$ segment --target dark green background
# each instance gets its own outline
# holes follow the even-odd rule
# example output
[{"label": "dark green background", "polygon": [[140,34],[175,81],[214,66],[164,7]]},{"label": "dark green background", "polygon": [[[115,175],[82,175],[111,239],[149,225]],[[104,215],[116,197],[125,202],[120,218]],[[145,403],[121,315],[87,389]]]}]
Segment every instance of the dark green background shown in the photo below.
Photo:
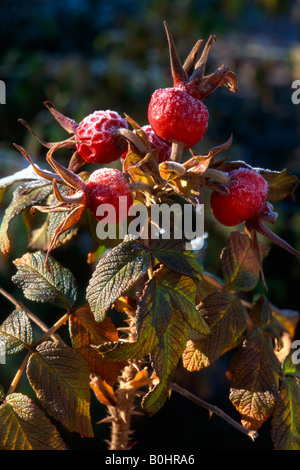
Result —
[{"label": "dark green background", "polygon": [[[197,39],[216,34],[217,42],[212,50],[207,72],[211,72],[225,62],[239,75],[239,94],[233,95],[224,89],[218,90],[207,103],[210,114],[208,133],[195,150],[203,155],[213,146],[223,143],[233,132],[233,145],[227,153],[232,159],[244,160],[252,165],[277,170],[287,167],[300,177],[300,106],[292,105],[292,81],[300,78],[300,48],[299,41],[300,1],[260,0],[157,1],[115,0],[103,1],[59,0],[2,0],[0,7],[0,44],[1,52],[0,77],[7,85],[7,104],[0,107],[0,178],[27,165],[20,155],[14,151],[13,142],[23,145],[42,167],[45,151],[16,120],[21,117],[28,121],[41,137],[50,141],[64,139],[66,135],[43,106],[45,99],[51,100],[60,111],[78,121],[96,109],[112,109],[129,115],[143,126],[147,121],[147,104],[155,88],[171,86],[167,44],[162,22],[167,20],[183,60]],[[272,449],[267,422],[259,432],[260,437],[254,444],[216,416],[209,421],[207,412],[174,394],[159,414],[151,418],[139,417],[134,419],[136,449],[154,450],[251,449]],[[270,300],[280,308],[299,309],[300,263],[278,247],[273,246],[265,267]],[[229,353],[213,367],[200,373],[189,374],[179,367],[176,377],[179,383],[205,399],[219,406],[238,419],[238,415],[227,399],[229,383],[224,375],[231,361]],[[54,253],[55,257],[74,272],[80,285],[80,301],[84,301],[85,287],[93,269],[85,264],[90,242],[83,232],[77,239]],[[275,206],[279,214],[276,232],[300,251],[300,223],[299,204],[286,200]],[[11,261],[26,251],[25,229],[20,218],[12,224],[14,247],[10,258],[0,255],[0,284],[22,301],[22,293],[12,285],[10,278],[14,271]],[[204,267],[219,275],[218,257],[229,233],[214,220],[206,209],[206,229],[209,234]],[[108,427],[95,425],[96,435],[95,441],[80,438],[59,428],[71,449],[106,449],[103,439],[108,437]],[[28,306],[50,326],[61,314],[51,308],[28,302]],[[1,382],[6,389],[21,360],[20,353],[5,366],[0,366]],[[104,409],[93,400],[92,409],[95,422],[104,417]],[[12,307],[3,300],[0,319],[4,319]],[[25,378],[21,386],[26,392],[31,393]],[[69,153],[61,150],[61,161],[69,157]],[[3,202],[2,209],[9,202],[9,193]],[[264,293],[260,283],[255,293]]]}]

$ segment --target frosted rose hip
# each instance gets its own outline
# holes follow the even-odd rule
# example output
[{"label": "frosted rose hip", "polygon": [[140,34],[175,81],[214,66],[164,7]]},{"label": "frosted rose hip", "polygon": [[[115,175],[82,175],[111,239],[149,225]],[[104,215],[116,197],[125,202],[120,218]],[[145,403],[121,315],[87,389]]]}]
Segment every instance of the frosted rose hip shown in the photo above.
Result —
[{"label": "frosted rose hip", "polygon": [[211,209],[216,219],[225,226],[233,226],[256,216],[264,209],[268,191],[268,186],[266,180],[258,173],[252,170],[241,168],[229,172],[230,182],[227,186],[229,191],[229,195],[223,195],[215,191],[212,192],[211,199]]},{"label": "frosted rose hip", "polygon": [[158,157],[159,163],[161,163],[170,159],[171,151],[171,145],[160,138],[154,131],[150,125],[147,125],[142,127],[142,129],[146,134],[149,141],[159,152]]},{"label": "frosted rose hip", "polygon": [[[115,208],[116,214],[116,219],[113,218],[110,222],[118,222],[127,218],[129,208],[133,203],[133,198],[128,184],[122,172],[116,169],[106,168],[102,168],[97,170],[91,174],[86,184],[87,205],[92,212],[99,221],[105,217],[106,219],[106,214],[103,216],[97,216],[97,208],[102,204],[110,204]],[[125,205],[122,204],[120,214],[119,211],[119,196],[125,197]]]},{"label": "frosted rose hip", "polygon": [[75,139],[83,142],[75,145],[79,154],[87,163],[96,163],[100,164],[105,163],[109,163],[118,159],[122,154],[123,148],[123,144],[119,137],[115,135],[115,130],[121,128],[128,128],[127,121],[121,117],[116,111],[105,110],[107,111],[96,111],[83,119],[77,127],[75,135]]},{"label": "frosted rose hip", "polygon": [[148,109],[148,119],[151,126],[155,133],[164,140],[171,142],[180,142],[184,144],[186,148],[194,146],[202,139],[206,132],[207,128],[209,115],[206,107],[203,103],[192,96],[182,89],[176,88],[157,89],[153,94],[150,101]]}]

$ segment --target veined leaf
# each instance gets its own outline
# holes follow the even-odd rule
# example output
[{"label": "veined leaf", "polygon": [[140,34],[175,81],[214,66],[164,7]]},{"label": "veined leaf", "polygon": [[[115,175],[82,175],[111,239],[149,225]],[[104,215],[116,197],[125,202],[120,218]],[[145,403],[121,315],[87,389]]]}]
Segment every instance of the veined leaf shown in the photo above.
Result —
[{"label": "veined leaf", "polygon": [[15,260],[14,263],[18,269],[17,273],[12,278],[14,283],[23,289],[24,297],[37,302],[49,302],[64,308],[70,308],[75,304],[77,296],[77,285],[73,274],[67,269],[63,267],[51,257],[48,258],[48,262],[50,271],[48,271],[45,264],[46,258],[46,254],[42,252],[37,252],[33,253],[27,253],[21,258]]},{"label": "veined leaf", "polygon": [[271,435],[275,450],[300,450],[300,415],[299,411],[300,407],[300,381],[290,376],[286,376],[281,385],[279,393],[279,398],[276,404],[272,418],[271,425]]},{"label": "veined leaf", "polygon": [[281,332],[279,328],[278,323],[273,317],[272,310],[271,306],[267,298],[263,294],[257,298],[250,312],[250,317],[255,325],[256,327],[260,327],[263,331],[269,334],[277,340],[277,344],[279,345],[279,349],[283,347],[281,336]]},{"label": "veined leaf", "polygon": [[90,310],[89,306],[85,305],[75,310],[69,318],[70,334],[73,348],[84,357],[88,364],[91,372],[101,377],[102,381],[105,381],[108,385],[112,386],[116,381],[120,371],[126,364],[126,362],[118,362],[109,360],[102,357],[99,353],[92,345],[97,346],[109,342],[118,341],[118,333],[115,326],[108,316],[101,322],[96,322],[94,317]]},{"label": "veined leaf", "polygon": [[34,403],[29,397],[19,393],[8,395],[5,401],[0,407],[0,450],[66,450],[66,447],[55,427],[45,415]]},{"label": "veined leaf", "polygon": [[245,340],[233,359],[231,369],[232,377],[232,381],[230,393],[230,399],[242,416],[242,423],[246,428],[256,430],[267,420],[273,411],[278,394],[280,364],[274,353],[271,337],[263,334],[262,329],[256,328],[249,337]]},{"label": "veined leaf", "polygon": [[163,335],[156,346],[151,353],[151,360],[153,368],[160,381],[144,398],[142,402],[142,406],[144,410],[151,414],[158,412],[165,402],[168,396],[169,386],[177,366],[179,360],[185,347],[188,327],[182,320],[180,313],[174,309],[173,312],[172,319]]},{"label": "veined leaf", "polygon": [[197,279],[201,279],[201,268],[192,251],[185,251],[184,244],[183,240],[174,240],[159,240],[154,242],[152,246],[152,251],[156,258],[165,266],[169,269],[177,272],[184,275]]},{"label": "veined leaf", "polygon": [[175,272],[167,271],[159,280],[159,285],[162,286],[169,296],[172,304],[181,314],[184,320],[190,328],[202,334],[209,335],[210,330],[205,320],[201,314],[197,309],[195,304],[196,300],[196,285],[194,280],[189,277],[181,275]]},{"label": "veined leaf", "polygon": [[9,254],[11,250],[11,241],[8,232],[11,221],[19,214],[25,209],[34,205],[42,203],[48,196],[52,190],[51,184],[46,186],[44,182],[42,186],[40,181],[39,186],[32,189],[25,185],[19,187],[15,190],[12,201],[6,210],[4,215],[0,229],[0,250],[5,254]]},{"label": "veined leaf", "polygon": [[183,364],[186,369],[190,371],[200,370],[205,367],[211,366],[222,354],[225,350],[235,344],[245,330],[247,321],[245,309],[239,299],[229,293],[218,291],[209,295],[198,307],[200,313],[210,327],[211,332],[206,338],[195,340],[188,340],[186,349],[183,354]]},{"label": "veined leaf", "polygon": [[27,315],[23,309],[16,309],[2,324],[0,327],[0,340],[5,346],[5,351],[6,355],[14,354],[22,350],[27,346],[32,345],[33,339],[33,332],[30,321]]},{"label": "veined leaf", "polygon": [[299,321],[300,315],[298,311],[294,310],[284,309],[280,309],[276,307],[273,305],[271,305],[273,315],[277,320],[283,327],[283,328],[287,330],[292,338],[294,338],[297,326]]},{"label": "veined leaf", "polygon": [[224,278],[227,285],[228,289],[235,291],[249,291],[253,290],[259,280],[260,272],[260,268],[255,249],[253,248],[251,240],[247,234],[234,231],[231,234],[227,245],[223,250],[221,254],[221,266]]},{"label": "veined leaf", "polygon": [[[132,342],[122,341],[111,343],[107,343],[95,349],[104,354],[106,358],[121,361],[136,358],[140,358],[149,354],[158,342],[159,340],[157,326],[160,314],[164,315],[165,310],[161,311],[160,308],[160,304],[158,301],[162,297],[157,296],[156,285],[156,278],[154,277],[147,283],[143,293],[137,310],[135,319],[137,332],[136,340]],[[163,324],[164,320],[162,319],[161,323]],[[168,311],[166,315],[170,315]],[[163,334],[162,329],[160,334]]]},{"label": "veined leaf", "polygon": [[91,279],[87,291],[87,297],[91,310],[95,317],[96,321],[101,321],[104,319],[107,309],[125,292],[146,274],[149,265],[150,255],[147,250],[142,244],[135,240],[129,240],[122,243],[110,251],[105,257],[101,258]]},{"label": "veined leaf", "polygon": [[31,355],[27,365],[27,375],[30,383],[40,401],[50,415],[63,424],[68,430],[77,432],[82,436],[89,437],[93,437],[93,431],[90,418],[90,412],[89,369],[86,362],[81,355],[76,352],[72,348],[51,342],[45,342],[37,346],[35,353]]}]

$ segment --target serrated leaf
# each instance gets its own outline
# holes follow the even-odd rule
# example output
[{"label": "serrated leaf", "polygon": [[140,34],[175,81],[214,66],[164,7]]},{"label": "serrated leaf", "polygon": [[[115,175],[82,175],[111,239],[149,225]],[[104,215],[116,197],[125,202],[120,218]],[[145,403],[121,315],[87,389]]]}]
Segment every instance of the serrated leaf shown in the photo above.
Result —
[{"label": "serrated leaf", "polygon": [[272,417],[271,426],[271,435],[275,450],[300,450],[300,415],[299,411],[300,407],[300,382],[294,378],[289,376],[284,378],[279,391],[279,397]]},{"label": "serrated leaf", "polygon": [[11,250],[11,242],[8,231],[11,221],[25,209],[34,205],[42,203],[48,196],[52,190],[50,185],[45,186],[45,185],[37,187],[38,188],[29,189],[28,185],[24,185],[17,188],[14,193],[12,201],[6,210],[1,224],[0,231],[0,250],[5,254],[9,254]]},{"label": "serrated leaf", "polygon": [[152,251],[156,258],[165,266],[169,269],[177,272],[184,275],[197,279],[201,279],[201,268],[192,251],[185,251],[184,246],[184,242],[181,240],[174,240],[164,240],[154,241],[152,247]]},{"label": "serrated leaf", "polygon": [[89,369],[86,362],[81,355],[69,347],[60,344],[47,341],[37,346],[35,353],[31,355],[27,365],[27,377],[38,398],[49,414],[64,425],[68,430],[77,432],[82,436],[89,437],[93,437],[93,431],[90,418],[90,412]]},{"label": "serrated leaf", "polygon": [[169,296],[172,304],[181,314],[184,320],[190,328],[202,334],[209,335],[210,330],[207,324],[201,314],[196,307],[196,297],[197,287],[195,281],[189,277],[181,275],[175,272],[167,271],[159,280],[159,285],[163,287]]},{"label": "serrated leaf", "polygon": [[0,450],[66,450],[66,447],[55,427],[45,415],[34,403],[29,397],[19,393],[8,395],[4,403],[0,406]]},{"label": "serrated leaf", "polygon": [[242,418],[242,423],[246,428],[255,430],[259,429],[272,413],[278,396],[278,388],[280,364],[274,353],[272,342],[271,338],[263,334],[262,329],[256,328],[248,338],[244,342],[233,358],[231,369],[232,381],[229,398],[240,413]]},{"label": "serrated leaf", "polygon": [[130,288],[146,274],[150,260],[150,255],[145,247],[140,243],[135,240],[130,240],[122,243],[110,251],[105,257],[101,258],[90,281],[87,291],[87,300],[95,317],[96,321],[102,321],[109,307],[124,293]]},{"label": "serrated leaf", "polygon": [[211,333],[205,338],[194,340],[188,340],[186,349],[183,354],[183,364],[186,369],[190,371],[200,370],[205,367],[211,366],[222,354],[227,349],[231,347],[238,340],[245,330],[247,322],[247,317],[245,309],[239,299],[229,293],[219,291],[209,295],[197,308],[211,329]]},{"label": "serrated leaf", "polygon": [[[148,355],[158,342],[159,338],[158,337],[159,332],[156,328],[160,314],[160,305],[158,301],[161,297],[157,295],[156,284],[156,279],[154,276],[146,285],[138,306],[135,319],[135,325],[137,332],[135,341],[129,342],[122,341],[105,344],[96,348],[99,352],[105,354],[106,358],[119,361],[142,357]],[[160,334],[163,334],[162,329]]]},{"label": "serrated leaf", "polygon": [[275,337],[280,348],[284,347],[283,346],[281,338],[281,331],[279,330],[278,323],[273,317],[272,310],[271,306],[267,298],[263,294],[256,299],[256,300],[250,312],[250,317],[256,327],[260,327],[264,332],[270,334],[274,339]]},{"label": "serrated leaf", "polygon": [[28,299],[33,301],[45,303],[46,302],[54,304],[64,308],[70,308],[75,304],[77,296],[77,284],[73,275],[68,269],[63,267],[55,260],[51,257],[48,258],[49,272],[46,267],[46,254],[40,251],[33,253],[27,253],[21,258],[15,260],[14,263],[18,270],[12,279],[15,284],[23,289],[24,296]]},{"label": "serrated leaf", "polygon": [[142,402],[143,409],[151,415],[159,411],[167,399],[169,390],[169,386],[175,371],[179,360],[185,347],[188,327],[182,320],[181,314],[174,309],[171,321],[156,347],[152,351],[150,356],[153,369],[160,381],[144,398]]},{"label": "serrated leaf", "polygon": [[248,235],[237,231],[233,231],[230,236],[226,246],[221,253],[221,266],[224,278],[228,289],[235,291],[250,291],[254,289],[259,279],[260,273],[260,266],[258,261],[256,252]]},{"label": "serrated leaf", "polygon": [[127,363],[111,361],[102,357],[93,346],[98,346],[104,343],[118,341],[118,333],[116,328],[109,317],[105,318],[103,322],[96,322],[94,317],[90,310],[88,304],[75,310],[69,318],[70,334],[73,348],[84,357],[88,364],[91,372],[101,377],[101,379],[111,386],[115,384],[120,371]]},{"label": "serrated leaf", "polygon": [[268,184],[268,191],[267,200],[273,204],[289,196],[295,201],[294,192],[299,184],[299,180],[296,176],[291,174],[287,169],[280,171],[272,171],[263,169],[259,169],[260,174],[265,178]]},{"label": "serrated leaf", "polygon": [[8,355],[14,354],[22,350],[27,346],[32,345],[33,339],[33,332],[30,321],[26,313],[23,309],[16,309],[2,324],[0,327],[0,340],[5,346],[5,354]]}]

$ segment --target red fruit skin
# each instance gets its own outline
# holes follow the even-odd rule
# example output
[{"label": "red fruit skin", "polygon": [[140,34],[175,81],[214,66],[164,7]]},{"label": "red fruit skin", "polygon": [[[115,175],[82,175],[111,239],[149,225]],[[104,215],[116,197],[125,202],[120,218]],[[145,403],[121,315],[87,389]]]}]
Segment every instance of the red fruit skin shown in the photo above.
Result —
[{"label": "red fruit skin", "polygon": [[161,138],[169,142],[180,142],[184,144],[185,148],[191,147],[197,144],[203,137],[207,130],[209,114],[207,108],[203,103],[192,96],[183,89],[176,88],[157,89],[153,94],[150,101],[148,109],[148,120],[155,133]]},{"label": "red fruit skin", "polygon": [[225,226],[232,226],[237,225],[260,214],[265,208],[265,203],[268,191],[268,185],[265,179],[258,173],[252,170],[243,168],[239,168],[228,173],[230,180],[228,187],[229,195],[223,195],[214,190],[211,195],[211,209],[216,219]]},{"label": "red fruit skin", "polygon": [[161,139],[154,131],[150,125],[146,125],[142,127],[142,129],[146,134],[149,141],[159,152],[158,158],[159,162],[160,163],[161,163],[170,159],[171,151],[171,144],[168,143]]},{"label": "red fruit skin", "polygon": [[[116,169],[108,168],[102,168],[97,170],[91,174],[86,184],[87,205],[96,218],[101,222],[104,218],[106,223],[117,223],[127,218],[129,209],[133,202],[133,198],[128,184],[122,172]],[[97,208],[102,204],[110,204],[114,206],[116,213],[116,217],[108,218],[106,213],[101,216],[97,216]],[[119,197],[122,196],[126,198],[125,205],[123,202],[119,213]]]},{"label": "red fruit skin", "polygon": [[123,148],[121,141],[114,133],[116,129],[123,128],[128,128],[127,121],[121,117],[116,111],[105,110],[107,111],[96,111],[83,119],[77,127],[75,135],[75,139],[84,142],[76,144],[76,147],[79,154],[86,162],[100,164],[109,163],[119,159],[122,154]]}]

